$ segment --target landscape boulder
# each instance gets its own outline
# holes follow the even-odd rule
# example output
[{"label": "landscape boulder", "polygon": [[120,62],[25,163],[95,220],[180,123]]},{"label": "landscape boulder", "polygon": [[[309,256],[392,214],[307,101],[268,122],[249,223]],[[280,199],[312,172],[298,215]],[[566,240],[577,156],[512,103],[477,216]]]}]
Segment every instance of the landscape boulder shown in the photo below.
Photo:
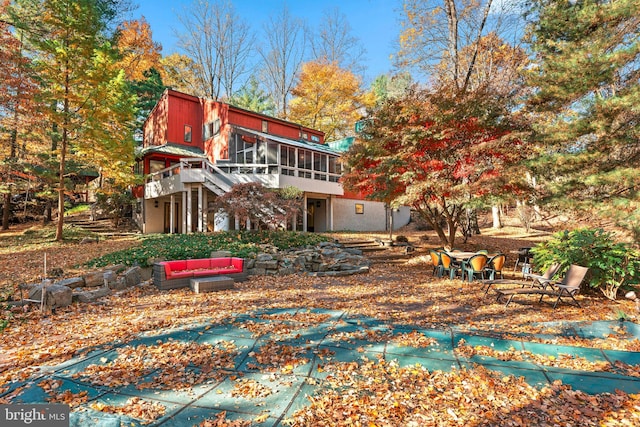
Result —
[{"label": "landscape boulder", "polygon": [[95,301],[100,298],[111,294],[111,290],[107,287],[102,287],[95,290],[91,290],[83,291],[77,293],[73,295],[73,298],[82,303],[87,303]]},{"label": "landscape boulder", "polygon": [[72,289],[80,287],[85,287],[85,282],[83,278],[81,277],[72,277],[74,278],[69,278],[61,280],[55,283],[55,284],[59,285],[66,286]]},{"label": "landscape boulder", "polygon": [[45,286],[45,298],[44,303],[47,308],[52,309],[69,306],[72,302],[73,292],[69,287],[57,284],[49,284],[45,282],[31,288],[29,292],[29,299],[33,301],[41,300],[43,286]]}]

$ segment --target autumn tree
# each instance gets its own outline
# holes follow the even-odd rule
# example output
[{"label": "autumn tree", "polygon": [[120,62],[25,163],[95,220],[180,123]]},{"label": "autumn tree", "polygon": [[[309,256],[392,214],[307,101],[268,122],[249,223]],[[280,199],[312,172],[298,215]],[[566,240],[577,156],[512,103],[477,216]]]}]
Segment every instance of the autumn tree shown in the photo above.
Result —
[{"label": "autumn tree", "polygon": [[[498,102],[513,107],[507,114],[512,114],[522,85],[519,72],[526,64],[527,56],[522,50],[505,42],[501,36],[514,29],[507,7],[515,7],[511,3],[497,2],[490,0],[471,2],[452,0],[432,1],[405,0],[404,11],[397,64],[420,71],[428,75],[431,88],[442,98],[447,100],[452,109],[459,109],[461,118],[468,107],[465,102],[482,103],[485,96],[487,104]],[[474,202],[467,205],[465,235],[470,231],[479,232],[474,207],[482,206]],[[496,203],[513,197],[505,193],[497,194],[492,203]],[[525,178],[523,168],[518,172],[521,182]],[[489,111],[493,108],[487,105]]]},{"label": "autumn tree", "polygon": [[265,188],[261,183],[250,182],[233,186],[230,191],[216,198],[210,209],[215,213],[220,213],[232,218],[238,218],[244,225],[247,221],[255,226],[265,226],[269,228],[284,227],[289,222],[301,214],[302,202],[300,192],[293,189],[274,190]]},{"label": "autumn tree", "polygon": [[288,119],[288,107],[290,96],[306,54],[307,42],[306,30],[302,21],[291,16],[286,4],[279,13],[270,17],[263,29],[265,44],[257,48],[262,60],[260,67],[261,73],[260,77],[275,104],[277,117]]},{"label": "autumn tree", "polygon": [[254,38],[249,25],[238,16],[231,2],[224,0],[219,0],[211,2],[207,0],[194,0],[190,7],[185,9],[185,13],[179,16],[179,20],[184,27],[184,31],[178,34],[178,47],[193,61],[196,80],[196,91],[193,95],[210,98],[216,100],[226,97],[230,97],[235,91],[239,82],[248,71],[248,61],[253,50]]},{"label": "autumn tree", "polygon": [[[29,189],[31,176],[23,173],[28,172],[34,161],[33,153],[37,146],[33,137],[38,129],[37,122],[39,118],[34,98],[39,93],[29,58],[25,56],[22,41],[22,34],[10,25],[7,10],[10,1],[1,1],[0,6],[0,164],[0,193],[3,197],[2,229],[8,230],[11,212],[11,200],[13,192]],[[14,179],[15,174],[20,174],[24,179]],[[19,182],[26,182],[25,188],[20,188]]]},{"label": "autumn tree", "polygon": [[361,139],[352,146],[345,156],[345,171],[343,182],[346,188],[362,192],[371,199],[390,201],[392,206],[407,205],[416,211],[436,232],[443,245],[452,248],[466,208],[472,200],[500,191],[517,191],[518,186],[505,171],[520,160],[522,151],[516,148],[522,144],[513,131],[517,126],[513,123],[505,105],[497,100],[489,103],[490,93],[477,94],[478,99],[467,98],[461,106],[437,92],[423,90],[412,90],[402,97],[390,99],[372,113],[363,130]]},{"label": "autumn tree", "polygon": [[[70,162],[99,169],[101,173],[117,182],[121,182],[131,178],[130,167],[133,161],[133,139],[131,135],[134,99],[128,92],[124,74],[116,65],[117,53],[106,36],[107,24],[115,12],[112,7],[118,2],[91,0],[18,0],[11,15],[18,28],[25,31],[26,44],[42,87],[41,100],[46,125],[51,135],[51,152],[57,164],[58,219],[56,233],[56,240],[63,240],[64,206]],[[25,9],[32,13],[24,14]]]},{"label": "autumn tree", "polygon": [[199,91],[198,87],[197,64],[189,57],[185,55],[177,53],[173,53],[160,59],[161,67],[159,71],[162,81],[165,86],[184,93],[190,94],[195,96]]},{"label": "autumn tree", "polygon": [[503,39],[517,31],[519,23],[515,2],[493,2],[493,0],[468,1],[464,0],[404,0],[399,41],[400,48],[396,59],[399,66],[420,71],[430,77],[441,74],[460,91],[465,91],[474,70],[476,57],[481,48],[480,43],[484,35],[494,33]]},{"label": "autumn tree", "polygon": [[640,3],[634,0],[619,0],[607,1],[586,0],[573,2],[547,1],[532,1],[528,2],[530,23],[527,30],[527,39],[534,53],[534,67],[530,67],[526,75],[528,84],[534,89],[528,103],[535,114],[535,135],[539,150],[539,158],[533,165],[537,177],[545,190],[545,202],[557,209],[569,209],[593,215],[595,211],[607,218],[615,218],[621,226],[635,231],[636,237],[640,241],[640,143],[640,109]]},{"label": "autumn tree", "polygon": [[360,79],[350,72],[339,68],[336,63],[310,62],[303,65],[298,84],[292,91],[294,97],[291,101],[290,106],[289,120],[324,132],[327,140],[339,139],[351,135],[356,121],[361,118],[365,108],[372,103],[372,96],[361,89]]},{"label": "autumn tree", "polygon": [[141,17],[140,19],[136,20],[125,21],[120,24],[117,31],[117,48],[120,54],[119,65],[125,72],[126,79],[130,81],[139,81],[145,79],[145,72],[151,69],[159,69],[162,46],[158,43],[153,41],[151,28],[145,18]]}]

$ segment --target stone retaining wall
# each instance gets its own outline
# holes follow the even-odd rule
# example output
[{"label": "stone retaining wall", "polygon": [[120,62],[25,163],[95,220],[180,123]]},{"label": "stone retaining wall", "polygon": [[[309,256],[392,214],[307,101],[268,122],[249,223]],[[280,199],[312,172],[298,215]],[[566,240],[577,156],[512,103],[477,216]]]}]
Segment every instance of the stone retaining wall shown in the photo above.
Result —
[{"label": "stone retaining wall", "polygon": [[362,251],[358,249],[345,248],[338,243],[330,242],[323,242],[316,246],[285,251],[280,251],[271,245],[263,245],[262,251],[253,258],[245,259],[245,268],[249,275],[284,275],[302,273],[317,276],[342,276],[354,274],[365,273],[369,271],[370,261],[362,255]]},{"label": "stone retaining wall", "polygon": [[[370,262],[359,249],[345,248],[336,242],[323,242],[316,246],[285,251],[280,251],[272,245],[263,245],[260,252],[254,257],[245,259],[245,270],[248,275],[266,275],[270,276],[296,274],[306,274],[316,276],[343,276],[369,272]],[[139,267],[127,267],[122,264],[88,272],[81,276],[63,279],[51,284],[49,280],[45,283],[27,285],[28,299],[32,302],[41,301],[43,284],[45,287],[45,306],[49,309],[68,306],[74,301],[85,303],[90,302],[111,294],[113,290],[119,290],[138,285],[146,280],[145,272]],[[211,257],[230,257],[231,253],[227,251],[216,251],[211,253]]]}]

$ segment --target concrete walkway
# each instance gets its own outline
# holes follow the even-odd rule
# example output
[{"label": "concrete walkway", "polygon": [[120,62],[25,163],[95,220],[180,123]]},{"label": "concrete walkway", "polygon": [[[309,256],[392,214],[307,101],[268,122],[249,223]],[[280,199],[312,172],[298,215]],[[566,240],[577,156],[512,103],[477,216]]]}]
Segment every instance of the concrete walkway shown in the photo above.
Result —
[{"label": "concrete walkway", "polygon": [[[11,384],[3,396],[13,395],[12,403],[46,403],[54,394],[80,403],[72,409],[71,426],[193,426],[225,410],[227,419],[261,420],[260,426],[281,426],[289,416],[309,403],[308,397],[321,389],[328,372],[322,368],[332,362],[362,362],[364,358],[394,360],[401,366],[419,364],[431,371],[459,369],[480,364],[489,369],[524,378],[531,385],[542,386],[557,380],[591,394],[621,390],[627,393],[640,393],[640,378],[622,373],[576,371],[539,365],[534,361],[503,361],[487,356],[462,357],[453,350],[462,342],[472,346],[487,346],[498,351],[512,349],[550,357],[566,354],[583,357],[590,361],[640,365],[640,353],[532,343],[531,336],[520,336],[515,341],[490,337],[482,332],[464,333],[455,329],[440,330],[413,328],[402,325],[394,325],[362,317],[352,317],[341,311],[291,309],[266,311],[239,315],[223,324],[202,324],[145,334],[133,341],[92,349],[85,354],[54,367],[44,367],[28,380]],[[617,322],[553,325],[558,334],[601,339],[612,333]],[[142,398],[148,407],[165,407],[165,414],[150,423],[141,418],[104,412],[105,408],[121,406]],[[430,342],[425,346],[411,346],[397,337],[422,337]],[[640,330],[635,324],[626,322],[625,327],[630,340],[639,337]]]}]

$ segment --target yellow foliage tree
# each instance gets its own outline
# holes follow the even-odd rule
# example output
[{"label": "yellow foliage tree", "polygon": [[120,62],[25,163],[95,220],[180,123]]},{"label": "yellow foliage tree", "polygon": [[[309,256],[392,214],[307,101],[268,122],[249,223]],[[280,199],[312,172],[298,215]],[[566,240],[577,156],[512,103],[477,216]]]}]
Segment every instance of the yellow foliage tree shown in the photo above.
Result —
[{"label": "yellow foliage tree", "polygon": [[162,46],[160,44],[153,41],[151,29],[145,18],[143,16],[138,20],[126,21],[121,24],[118,29],[118,40],[117,44],[118,50],[121,54],[120,65],[125,72],[127,81],[141,80],[145,79],[144,72],[152,68],[160,69],[160,62]]},{"label": "yellow foliage tree", "polygon": [[312,61],[303,65],[297,86],[292,90],[293,98],[290,103],[289,120],[325,132],[325,140],[333,140],[342,138],[353,134],[354,125],[365,113],[366,107],[372,106],[374,102],[374,94],[365,92],[361,88],[361,80],[350,71],[342,69],[334,62]]},{"label": "yellow foliage tree", "polygon": [[159,70],[164,85],[178,91],[190,94],[195,96],[204,95],[200,93],[198,89],[196,69],[196,64],[192,59],[185,55],[174,53],[160,59],[161,66]]}]

